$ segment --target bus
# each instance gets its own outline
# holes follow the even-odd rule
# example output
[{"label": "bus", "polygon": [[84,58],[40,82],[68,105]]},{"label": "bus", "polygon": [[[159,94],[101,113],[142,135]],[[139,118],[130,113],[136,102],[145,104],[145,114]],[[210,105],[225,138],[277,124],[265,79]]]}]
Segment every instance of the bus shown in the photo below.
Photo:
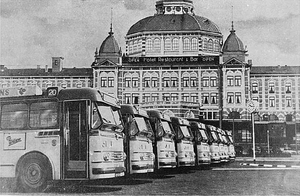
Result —
[{"label": "bus", "polygon": [[206,125],[206,133],[208,134],[209,138],[208,143],[210,147],[211,163],[213,164],[217,164],[221,162],[220,152],[219,143],[220,141],[217,135],[216,128],[216,127],[210,125]]},{"label": "bus", "polygon": [[231,132],[227,131],[229,130],[224,130],[225,133],[228,141],[228,144],[229,148],[228,153],[230,161],[233,161],[231,162],[235,161],[236,155],[234,144],[234,143]]},{"label": "bus", "polygon": [[127,174],[140,173],[154,172],[154,160],[155,156],[153,152],[153,143],[154,135],[149,121],[149,117],[146,111],[136,106],[130,105],[121,105],[121,110],[122,118],[124,123],[126,139],[125,140],[125,151],[127,155]]},{"label": "bus", "polygon": [[176,159],[177,155],[175,147],[175,143],[174,139],[175,135],[172,127],[171,122],[170,116],[167,115],[158,110],[147,110],[147,114],[149,115],[151,125],[154,132],[154,144],[153,148],[155,155],[155,170],[157,171],[160,169],[171,168],[175,168],[177,165]]},{"label": "bus", "polygon": [[178,167],[189,166],[195,166],[195,157],[193,140],[194,138],[192,133],[190,129],[190,125],[188,121],[188,120],[178,117],[171,117],[172,125],[175,131],[175,138],[176,148],[178,156],[177,158],[178,160]]},{"label": "bus", "polygon": [[194,149],[196,156],[196,166],[210,165],[211,161],[209,143],[208,145],[208,140],[209,138],[205,130],[206,130],[206,126],[203,123],[191,120],[190,123],[190,125],[192,132],[194,136]]},{"label": "bus", "polygon": [[59,89],[56,87],[49,87],[44,93],[38,86],[27,86],[0,90],[0,140],[2,144],[0,147],[0,177],[10,178],[14,178],[19,191],[32,192],[43,191],[47,186],[47,182],[54,180],[85,180],[107,178],[111,178],[125,175],[125,162],[126,156],[123,143],[124,137],[119,103],[117,99],[98,90],[89,88],[65,89]]},{"label": "bus", "polygon": [[217,129],[217,134],[219,138],[220,142],[219,141],[220,154],[221,158],[221,162],[229,162],[228,147],[228,142],[224,134],[226,133],[221,129],[219,128],[215,128]]}]

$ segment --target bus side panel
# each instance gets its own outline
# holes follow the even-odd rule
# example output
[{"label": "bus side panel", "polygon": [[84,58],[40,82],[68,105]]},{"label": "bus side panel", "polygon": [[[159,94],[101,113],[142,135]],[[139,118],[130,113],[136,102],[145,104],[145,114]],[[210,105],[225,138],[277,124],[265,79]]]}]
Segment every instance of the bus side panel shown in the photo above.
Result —
[{"label": "bus side panel", "polygon": [[191,141],[182,141],[178,143],[177,142],[178,156],[178,166],[194,166],[195,164],[195,156],[193,144]]},{"label": "bus side panel", "polygon": [[152,142],[151,140],[147,140],[147,138],[137,138],[136,140],[132,140],[128,143],[130,143],[130,161],[131,173],[142,173],[153,172],[154,170],[154,156]]},{"label": "bus side panel", "polygon": [[1,155],[0,170],[1,177],[15,177],[16,166],[20,158],[24,155],[31,152],[39,152],[45,155],[49,160],[52,166],[53,178],[56,179],[60,179],[60,137],[57,135],[49,135],[50,132],[56,133],[59,130],[43,131],[35,131],[33,130],[29,132],[20,131],[16,132],[17,131],[5,131],[5,133],[1,132],[0,137],[0,141],[4,144],[0,146]]},{"label": "bus side panel", "polygon": [[156,156],[158,160],[158,169],[161,168],[163,168],[176,167],[177,163],[176,162],[176,158],[177,154],[176,153],[174,140],[170,139],[167,139],[163,138],[162,141],[157,141],[157,154]]},{"label": "bus side panel", "polygon": [[125,175],[126,168],[125,167],[125,156],[123,142],[124,139],[122,137],[118,136],[114,133],[106,132],[102,131],[99,136],[90,136],[90,175],[90,179],[111,178]]}]

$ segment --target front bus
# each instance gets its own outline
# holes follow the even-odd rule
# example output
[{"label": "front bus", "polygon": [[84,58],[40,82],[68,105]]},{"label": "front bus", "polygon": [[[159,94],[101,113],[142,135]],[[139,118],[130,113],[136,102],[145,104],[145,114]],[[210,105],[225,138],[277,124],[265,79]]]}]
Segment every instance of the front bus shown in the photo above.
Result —
[{"label": "front bus", "polygon": [[44,93],[36,86],[29,86],[4,89],[5,93],[0,93],[0,140],[4,143],[0,147],[0,173],[1,177],[11,177],[16,179],[17,189],[26,192],[35,192],[44,190],[49,180],[57,180],[78,179],[82,180],[106,178],[111,178],[125,175],[125,166],[124,162],[126,157],[124,153],[122,127],[120,112],[120,107],[116,99],[97,90],[88,88],[76,89],[64,89],[60,90],[56,87],[50,87]]},{"label": "front bus", "polygon": [[175,135],[172,128],[171,121],[169,116],[164,114],[158,110],[147,110],[147,114],[149,115],[152,128],[154,132],[154,144],[153,148],[155,155],[155,170],[167,168],[172,168],[176,167],[177,163],[176,162],[176,158],[177,154],[176,154],[174,137]]},{"label": "front bus", "polygon": [[175,131],[176,145],[176,147],[178,155],[178,167],[189,166],[195,166],[195,157],[193,139],[193,135],[190,129],[190,125],[188,121],[188,120],[178,117],[171,117],[172,125]]},{"label": "front bus", "polygon": [[130,105],[121,105],[121,112],[123,121],[125,125],[125,133],[126,137],[125,142],[125,151],[127,155],[127,174],[140,173],[154,172],[154,156],[152,143],[154,135],[149,121],[149,117],[146,111],[136,106]]},{"label": "front bus", "polygon": [[211,162],[210,151],[208,140],[209,138],[205,130],[206,128],[205,124],[192,120],[190,122],[191,129],[194,136],[194,148],[196,156],[196,166],[209,166]]}]

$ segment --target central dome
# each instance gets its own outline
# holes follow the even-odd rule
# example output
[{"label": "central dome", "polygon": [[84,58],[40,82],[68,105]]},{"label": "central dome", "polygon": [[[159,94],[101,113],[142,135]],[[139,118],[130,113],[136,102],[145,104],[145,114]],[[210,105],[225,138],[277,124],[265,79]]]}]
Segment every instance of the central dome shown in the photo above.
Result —
[{"label": "central dome", "polygon": [[204,17],[193,15],[186,14],[176,15],[177,14],[169,15],[165,15],[159,14],[161,15],[156,15],[145,18],[139,21],[132,26],[129,30],[127,34],[127,36],[137,33],[141,32],[166,31],[171,31],[175,32],[182,31],[194,31],[192,32],[199,31],[203,31],[216,33],[221,34],[221,33],[217,25],[208,19]]},{"label": "central dome", "polygon": [[147,17],[143,19],[132,25],[127,34],[127,36],[137,33],[156,32],[163,31],[178,32],[182,31],[186,32],[190,31],[197,32],[197,31],[202,32],[210,32],[214,33],[221,34],[221,33],[217,25],[210,20],[204,17],[195,15],[193,9],[194,11],[193,2],[190,0],[160,0],[156,2],[156,9],[157,13],[153,16]]}]

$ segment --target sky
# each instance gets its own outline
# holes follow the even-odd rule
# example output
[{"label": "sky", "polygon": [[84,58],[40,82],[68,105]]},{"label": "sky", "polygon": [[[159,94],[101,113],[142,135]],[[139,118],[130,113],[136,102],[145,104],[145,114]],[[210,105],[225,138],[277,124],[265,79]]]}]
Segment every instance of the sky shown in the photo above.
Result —
[{"label": "sky", "polygon": [[[125,49],[125,36],[130,27],[138,21],[144,18],[155,14],[155,0],[0,0],[0,64],[10,68],[33,68],[37,66],[51,65],[51,57],[64,57],[64,67],[89,68],[94,60],[94,53],[108,35],[112,20],[114,35],[124,53]],[[234,21],[234,26],[237,35],[247,47],[249,58],[253,61],[253,65],[281,65],[300,66],[300,0],[194,0],[195,14],[209,19],[218,25],[223,35],[224,41],[230,33],[231,21]]]}]

